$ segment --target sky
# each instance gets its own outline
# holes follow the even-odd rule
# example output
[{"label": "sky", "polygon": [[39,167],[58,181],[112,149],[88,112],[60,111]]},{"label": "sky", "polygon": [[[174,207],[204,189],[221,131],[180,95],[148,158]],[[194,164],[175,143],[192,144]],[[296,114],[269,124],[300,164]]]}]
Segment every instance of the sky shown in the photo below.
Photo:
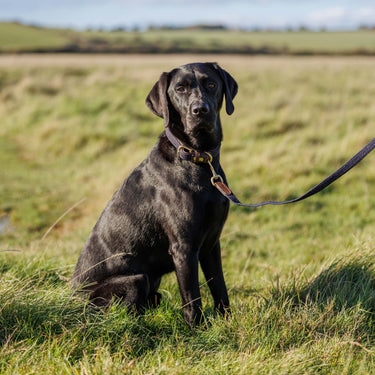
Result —
[{"label": "sky", "polygon": [[297,28],[304,26],[315,29],[325,28],[329,30],[346,29],[354,29],[361,25],[375,26],[375,0],[226,0],[80,0],[0,0],[0,21],[16,21],[50,27],[66,27],[78,29],[95,28],[111,29],[118,27],[124,27],[128,29],[138,28],[143,29],[151,25],[156,26],[186,26],[198,24],[220,24],[229,27],[250,29],[259,28]]}]

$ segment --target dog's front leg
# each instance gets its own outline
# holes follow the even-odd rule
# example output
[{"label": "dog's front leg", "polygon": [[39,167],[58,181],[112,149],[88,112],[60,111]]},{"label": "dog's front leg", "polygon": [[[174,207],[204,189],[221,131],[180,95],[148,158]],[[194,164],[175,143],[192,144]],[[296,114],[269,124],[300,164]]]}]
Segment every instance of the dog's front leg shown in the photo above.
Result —
[{"label": "dog's front leg", "polygon": [[185,245],[177,245],[172,247],[172,255],[180,291],[184,313],[184,317],[187,323],[191,326],[199,324],[202,316],[202,307],[198,276],[198,251],[192,251],[190,247]]},{"label": "dog's front leg", "polygon": [[229,306],[229,302],[227,290],[224,279],[221,260],[221,255],[220,242],[218,241],[211,250],[204,252],[203,250],[200,255],[200,263],[206,279],[214,300],[215,307],[221,314],[225,315],[230,312]]}]

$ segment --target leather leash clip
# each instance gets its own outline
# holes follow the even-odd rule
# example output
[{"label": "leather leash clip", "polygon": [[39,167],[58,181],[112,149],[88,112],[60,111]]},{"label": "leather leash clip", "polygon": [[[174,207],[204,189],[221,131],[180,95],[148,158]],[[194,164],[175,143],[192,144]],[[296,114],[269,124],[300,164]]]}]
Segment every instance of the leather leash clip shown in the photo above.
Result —
[{"label": "leather leash clip", "polygon": [[209,165],[212,173],[213,175],[211,178],[211,184],[219,190],[222,194],[226,196],[230,196],[232,193],[232,192],[228,186],[224,183],[222,176],[217,174],[211,163],[212,162],[208,162]]},{"label": "leather leash clip", "polygon": [[219,176],[216,172],[211,163],[211,161],[208,161],[208,163],[210,167],[211,171],[213,175],[211,178],[211,183],[214,187],[218,179],[221,183],[225,183],[223,181],[223,179],[220,175]]},{"label": "leather leash clip", "polygon": [[224,182],[222,176],[217,174],[212,164],[213,156],[208,152],[199,152],[193,149],[183,145],[180,145],[177,149],[177,156],[182,159],[191,161],[195,163],[207,163],[209,166],[212,173],[211,184],[219,190],[223,195],[228,196],[232,194],[232,193],[228,186]]}]

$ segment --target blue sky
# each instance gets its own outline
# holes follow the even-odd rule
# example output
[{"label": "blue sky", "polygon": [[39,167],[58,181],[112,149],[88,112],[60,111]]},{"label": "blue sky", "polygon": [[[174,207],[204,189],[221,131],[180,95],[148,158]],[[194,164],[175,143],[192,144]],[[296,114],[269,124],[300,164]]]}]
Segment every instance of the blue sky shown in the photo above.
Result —
[{"label": "blue sky", "polygon": [[19,21],[47,26],[70,27],[81,29],[90,27],[95,28],[111,28],[119,26],[124,26],[128,28],[166,25],[183,26],[201,23],[210,24],[222,24],[232,27],[252,28],[256,27],[267,28],[273,28],[298,27],[302,25],[318,29],[323,27],[329,29],[352,29],[364,24],[369,25],[375,25],[375,0],[271,0],[132,0],[0,0],[0,21]]}]

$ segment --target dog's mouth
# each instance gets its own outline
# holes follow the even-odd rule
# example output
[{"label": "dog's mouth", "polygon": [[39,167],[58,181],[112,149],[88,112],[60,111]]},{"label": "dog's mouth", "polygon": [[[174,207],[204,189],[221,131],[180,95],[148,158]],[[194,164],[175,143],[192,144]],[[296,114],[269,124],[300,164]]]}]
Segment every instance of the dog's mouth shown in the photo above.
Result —
[{"label": "dog's mouth", "polygon": [[205,134],[209,133],[210,134],[214,132],[216,128],[216,116],[213,116],[211,113],[204,116],[194,117],[187,118],[187,131],[193,135],[196,134],[198,135],[202,133],[206,133]]},{"label": "dog's mouth", "polygon": [[189,123],[188,126],[188,130],[187,132],[192,136],[198,139],[202,136],[207,135],[213,134],[215,132],[216,128],[216,127],[215,123],[211,122],[202,121],[197,123],[195,120],[193,123]]},{"label": "dog's mouth", "polygon": [[210,125],[204,124],[202,125],[197,126],[193,129],[193,133],[197,134],[198,135],[202,133],[206,134],[206,133],[210,134],[214,132],[215,130],[215,125],[209,124]]}]

